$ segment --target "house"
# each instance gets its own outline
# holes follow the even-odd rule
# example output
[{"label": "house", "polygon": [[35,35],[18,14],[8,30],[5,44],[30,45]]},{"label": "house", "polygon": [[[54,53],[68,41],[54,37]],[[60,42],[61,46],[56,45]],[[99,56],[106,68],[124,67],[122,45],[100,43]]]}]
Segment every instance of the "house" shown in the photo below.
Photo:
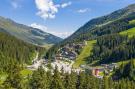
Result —
[{"label": "house", "polygon": [[98,76],[99,74],[99,70],[98,69],[94,69],[93,68],[92,73],[94,76]]},{"label": "house", "polygon": [[100,75],[104,73],[104,69],[102,68],[95,68],[92,70],[92,74],[97,77],[98,76],[102,76],[104,75]]},{"label": "house", "polygon": [[72,59],[76,59],[77,55],[78,54],[74,51],[70,51],[68,55],[69,59],[74,60]]},{"label": "house", "polygon": [[117,64],[118,63],[113,63],[111,64],[101,64],[101,66],[102,66],[107,70],[111,72],[113,71],[113,69],[118,67]]},{"label": "house", "polygon": [[56,54],[55,59],[60,60],[64,57],[61,56],[61,54]]}]

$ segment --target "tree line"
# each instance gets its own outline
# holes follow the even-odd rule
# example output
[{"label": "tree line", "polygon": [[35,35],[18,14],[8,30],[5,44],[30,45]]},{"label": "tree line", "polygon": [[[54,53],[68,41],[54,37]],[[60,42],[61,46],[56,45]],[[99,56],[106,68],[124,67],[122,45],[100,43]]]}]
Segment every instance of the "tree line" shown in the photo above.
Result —
[{"label": "tree line", "polygon": [[72,71],[71,74],[67,73],[59,72],[57,68],[57,66],[53,73],[53,74],[49,71],[46,72],[41,66],[38,70],[34,71],[32,75],[29,75],[26,79],[28,80],[26,80],[20,76],[19,71],[20,70],[18,66],[14,66],[14,68],[10,74],[9,74],[7,78],[1,86],[2,89],[135,89],[134,81],[130,81],[128,78],[115,81],[110,78],[105,76],[103,79],[99,79],[94,77],[90,74],[89,73],[81,72],[79,74]]}]

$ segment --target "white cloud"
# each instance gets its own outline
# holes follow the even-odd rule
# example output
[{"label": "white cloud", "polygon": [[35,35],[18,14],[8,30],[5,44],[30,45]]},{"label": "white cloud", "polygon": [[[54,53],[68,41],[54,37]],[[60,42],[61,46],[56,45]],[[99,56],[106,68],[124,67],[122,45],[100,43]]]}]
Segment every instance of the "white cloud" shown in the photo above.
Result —
[{"label": "white cloud", "polygon": [[18,8],[18,4],[15,2],[10,3],[12,4],[13,8],[16,8],[14,9]]},{"label": "white cloud", "polygon": [[36,23],[32,23],[30,26],[34,28],[37,28],[43,30],[45,32],[47,32],[47,27]]},{"label": "white cloud", "polygon": [[37,15],[41,16],[43,19],[50,18],[55,18],[55,15],[58,11],[58,9],[54,4],[52,0],[35,0],[36,5],[39,11],[38,11]]},{"label": "white cloud", "polygon": [[72,32],[49,32],[52,34],[62,38],[66,38],[72,34],[74,33]]},{"label": "white cloud", "polygon": [[36,6],[38,10],[37,15],[39,15],[41,18],[46,19],[48,18],[51,19],[55,18],[56,13],[58,13],[59,8],[64,8],[72,4],[71,3],[71,2],[66,3],[59,5],[55,5],[53,1],[54,0],[35,0]]},{"label": "white cloud", "polygon": [[21,7],[20,2],[23,0],[11,0],[11,4],[14,9],[16,9],[20,7]]},{"label": "white cloud", "polygon": [[64,8],[71,5],[73,3],[71,2],[66,2],[68,3],[64,3],[60,6],[63,8]]},{"label": "white cloud", "polygon": [[80,13],[84,13],[90,11],[90,9],[86,8],[84,9],[80,9],[76,12]]},{"label": "white cloud", "polygon": [[63,38],[65,38],[71,35],[73,32],[61,32],[49,31],[47,27],[46,26],[35,23],[32,23],[30,26],[34,28],[37,28],[45,32],[50,33],[56,36]]}]

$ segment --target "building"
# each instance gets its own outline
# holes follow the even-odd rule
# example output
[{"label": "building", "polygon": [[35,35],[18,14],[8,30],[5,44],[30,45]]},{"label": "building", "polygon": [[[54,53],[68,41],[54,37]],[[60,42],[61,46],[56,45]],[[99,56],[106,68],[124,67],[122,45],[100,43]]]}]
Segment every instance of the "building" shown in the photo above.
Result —
[{"label": "building", "polygon": [[102,68],[96,68],[92,70],[92,74],[97,77],[98,76],[102,76],[104,75],[100,75],[104,73],[104,69]]}]

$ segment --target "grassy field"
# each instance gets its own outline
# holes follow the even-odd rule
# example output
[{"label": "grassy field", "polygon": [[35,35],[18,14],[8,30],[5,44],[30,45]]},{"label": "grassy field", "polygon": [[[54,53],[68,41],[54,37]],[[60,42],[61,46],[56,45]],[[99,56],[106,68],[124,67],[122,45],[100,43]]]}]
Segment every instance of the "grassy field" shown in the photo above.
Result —
[{"label": "grassy field", "polygon": [[2,73],[1,75],[0,73],[0,84],[4,83],[2,82],[5,81],[8,75],[6,73]]},{"label": "grassy field", "polygon": [[[122,61],[117,63],[118,65],[119,66],[123,64],[126,64],[130,62],[131,58],[130,60]],[[131,60],[134,60],[134,65],[135,63],[135,59],[133,59]]]},{"label": "grassy field", "polygon": [[130,21],[129,22],[130,25],[135,25],[135,20],[132,20]]},{"label": "grassy field", "polygon": [[32,71],[27,69],[25,69],[20,72],[22,76],[23,77],[27,77],[27,76],[32,74]]},{"label": "grassy field", "polygon": [[[121,35],[128,35],[128,37],[132,37],[135,36],[135,27],[130,29],[129,29],[125,31],[120,32]],[[135,20],[131,20],[130,22],[129,20],[129,25],[134,26],[135,26]]]},{"label": "grassy field", "polygon": [[74,68],[78,68],[80,65],[85,64],[86,64],[86,58],[90,56],[91,52],[93,47],[96,42],[95,40],[91,41],[87,41],[87,44],[83,49],[81,53],[77,58],[74,64],[73,65]]},{"label": "grassy field", "polygon": [[131,37],[135,36],[135,27],[130,29],[129,29],[125,31],[120,32],[121,35],[129,35],[127,36]]},{"label": "grassy field", "polygon": [[50,49],[53,45],[54,44],[45,44],[47,45],[42,46],[46,48],[46,50]]},{"label": "grassy field", "polygon": [[125,60],[127,61],[122,61],[117,63],[118,65],[119,66],[123,64],[125,64],[129,63],[129,60]]}]

